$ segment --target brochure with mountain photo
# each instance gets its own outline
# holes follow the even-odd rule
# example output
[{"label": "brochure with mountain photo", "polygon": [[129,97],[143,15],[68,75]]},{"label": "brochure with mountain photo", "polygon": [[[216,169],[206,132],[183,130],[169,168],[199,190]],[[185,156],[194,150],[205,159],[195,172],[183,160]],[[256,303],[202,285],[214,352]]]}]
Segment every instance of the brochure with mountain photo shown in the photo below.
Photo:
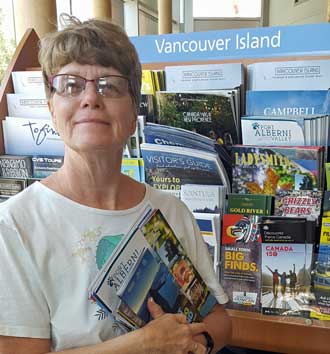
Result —
[{"label": "brochure with mountain photo", "polygon": [[144,161],[145,169],[146,182],[155,188],[175,193],[179,198],[180,194],[181,185],[185,184],[224,185],[229,191],[230,185],[227,173],[218,154],[199,150],[173,146],[150,144],[141,144],[141,150]]},{"label": "brochure with mountain photo", "polygon": [[219,157],[224,167],[229,178],[231,178],[232,171],[230,154],[226,148],[215,140],[195,132],[180,128],[159,124],[147,123],[144,128],[144,132],[145,142],[150,144],[174,146],[216,153]]}]

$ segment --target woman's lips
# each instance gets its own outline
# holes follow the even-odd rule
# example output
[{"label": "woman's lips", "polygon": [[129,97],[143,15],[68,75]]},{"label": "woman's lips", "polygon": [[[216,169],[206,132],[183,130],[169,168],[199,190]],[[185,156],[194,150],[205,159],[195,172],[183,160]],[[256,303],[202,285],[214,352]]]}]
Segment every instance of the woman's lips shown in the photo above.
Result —
[{"label": "woman's lips", "polygon": [[111,124],[107,121],[99,119],[93,119],[90,118],[86,119],[82,119],[78,121],[75,122],[76,125],[83,124],[96,124],[107,125]]}]

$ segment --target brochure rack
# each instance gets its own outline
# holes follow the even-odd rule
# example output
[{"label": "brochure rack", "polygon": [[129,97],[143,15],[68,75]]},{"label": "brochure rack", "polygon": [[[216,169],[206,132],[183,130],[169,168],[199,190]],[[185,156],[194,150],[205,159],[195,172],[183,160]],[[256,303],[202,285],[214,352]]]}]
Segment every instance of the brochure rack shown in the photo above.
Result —
[{"label": "brochure rack", "polygon": [[[330,24],[319,24],[315,25],[276,27],[193,33],[138,37],[131,38],[137,49],[144,69],[162,69],[166,66],[175,65],[192,65],[218,63],[230,63],[239,62],[245,65],[257,62],[272,61],[303,60],[330,59],[330,46],[328,40],[330,32]],[[255,349],[273,351],[281,353],[318,354],[324,354],[329,352],[327,341],[330,335],[330,322],[291,317],[267,316],[259,313],[228,310],[233,326],[231,345]]]},{"label": "brochure rack", "polygon": [[[301,60],[318,59],[330,59],[330,24],[320,24],[316,25],[293,26],[206,32],[155,36],[136,37],[132,39],[145,69],[161,69],[168,65],[184,65],[233,62],[240,62],[245,65],[259,61]],[[266,316],[258,313],[229,310],[233,326],[231,345],[257,349],[275,351],[280,353],[319,354],[329,353],[330,322],[297,318]],[[33,29],[29,29],[26,33],[19,45],[7,70],[0,92],[0,120],[4,119],[7,113],[6,93],[14,92],[10,72],[38,67],[37,50],[38,37]],[[2,129],[0,124],[0,153],[4,153]]]}]

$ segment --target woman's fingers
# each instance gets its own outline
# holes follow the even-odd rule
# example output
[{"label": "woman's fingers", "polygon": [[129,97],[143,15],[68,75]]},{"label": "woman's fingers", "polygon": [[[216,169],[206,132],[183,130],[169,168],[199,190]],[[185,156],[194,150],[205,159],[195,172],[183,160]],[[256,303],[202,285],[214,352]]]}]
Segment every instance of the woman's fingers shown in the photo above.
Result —
[{"label": "woman's fingers", "polygon": [[204,323],[191,323],[193,324],[189,324],[189,328],[192,336],[198,335],[199,334],[205,331],[206,331],[206,327]]},{"label": "woman's fingers", "polygon": [[192,344],[191,349],[189,349],[188,353],[191,354],[205,354],[206,352],[206,347],[203,345],[199,343],[195,342],[193,343]]},{"label": "woman's fingers", "polygon": [[186,316],[182,314],[171,314],[165,313],[159,305],[150,297],[148,300],[148,309],[154,320],[150,321],[144,328],[146,335],[146,341],[150,350],[158,352],[162,354],[184,353],[197,354],[205,354],[206,350],[205,346],[197,341],[193,339],[199,335],[207,329],[204,323],[188,323]]},{"label": "woman's fingers", "polygon": [[[149,299],[148,297],[147,306],[149,311],[153,319],[157,319],[166,314],[162,309],[154,300],[151,296]],[[181,314],[175,314],[172,316],[176,317],[178,323],[187,323],[187,320],[185,315]]]},{"label": "woman's fingers", "polygon": [[160,317],[165,314],[161,307],[154,301],[152,297],[150,297],[147,302],[147,306],[150,313],[153,319],[156,319]]}]

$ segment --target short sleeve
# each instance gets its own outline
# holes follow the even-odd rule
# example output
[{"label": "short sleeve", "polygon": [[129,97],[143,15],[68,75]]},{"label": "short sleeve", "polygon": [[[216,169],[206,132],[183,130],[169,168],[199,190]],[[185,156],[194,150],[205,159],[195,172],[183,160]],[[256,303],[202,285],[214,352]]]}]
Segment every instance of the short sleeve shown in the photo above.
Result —
[{"label": "short sleeve", "polygon": [[11,336],[37,338],[50,338],[50,321],[49,310],[46,299],[43,293],[41,285],[32,262],[18,233],[13,229],[0,223],[0,335]]}]

